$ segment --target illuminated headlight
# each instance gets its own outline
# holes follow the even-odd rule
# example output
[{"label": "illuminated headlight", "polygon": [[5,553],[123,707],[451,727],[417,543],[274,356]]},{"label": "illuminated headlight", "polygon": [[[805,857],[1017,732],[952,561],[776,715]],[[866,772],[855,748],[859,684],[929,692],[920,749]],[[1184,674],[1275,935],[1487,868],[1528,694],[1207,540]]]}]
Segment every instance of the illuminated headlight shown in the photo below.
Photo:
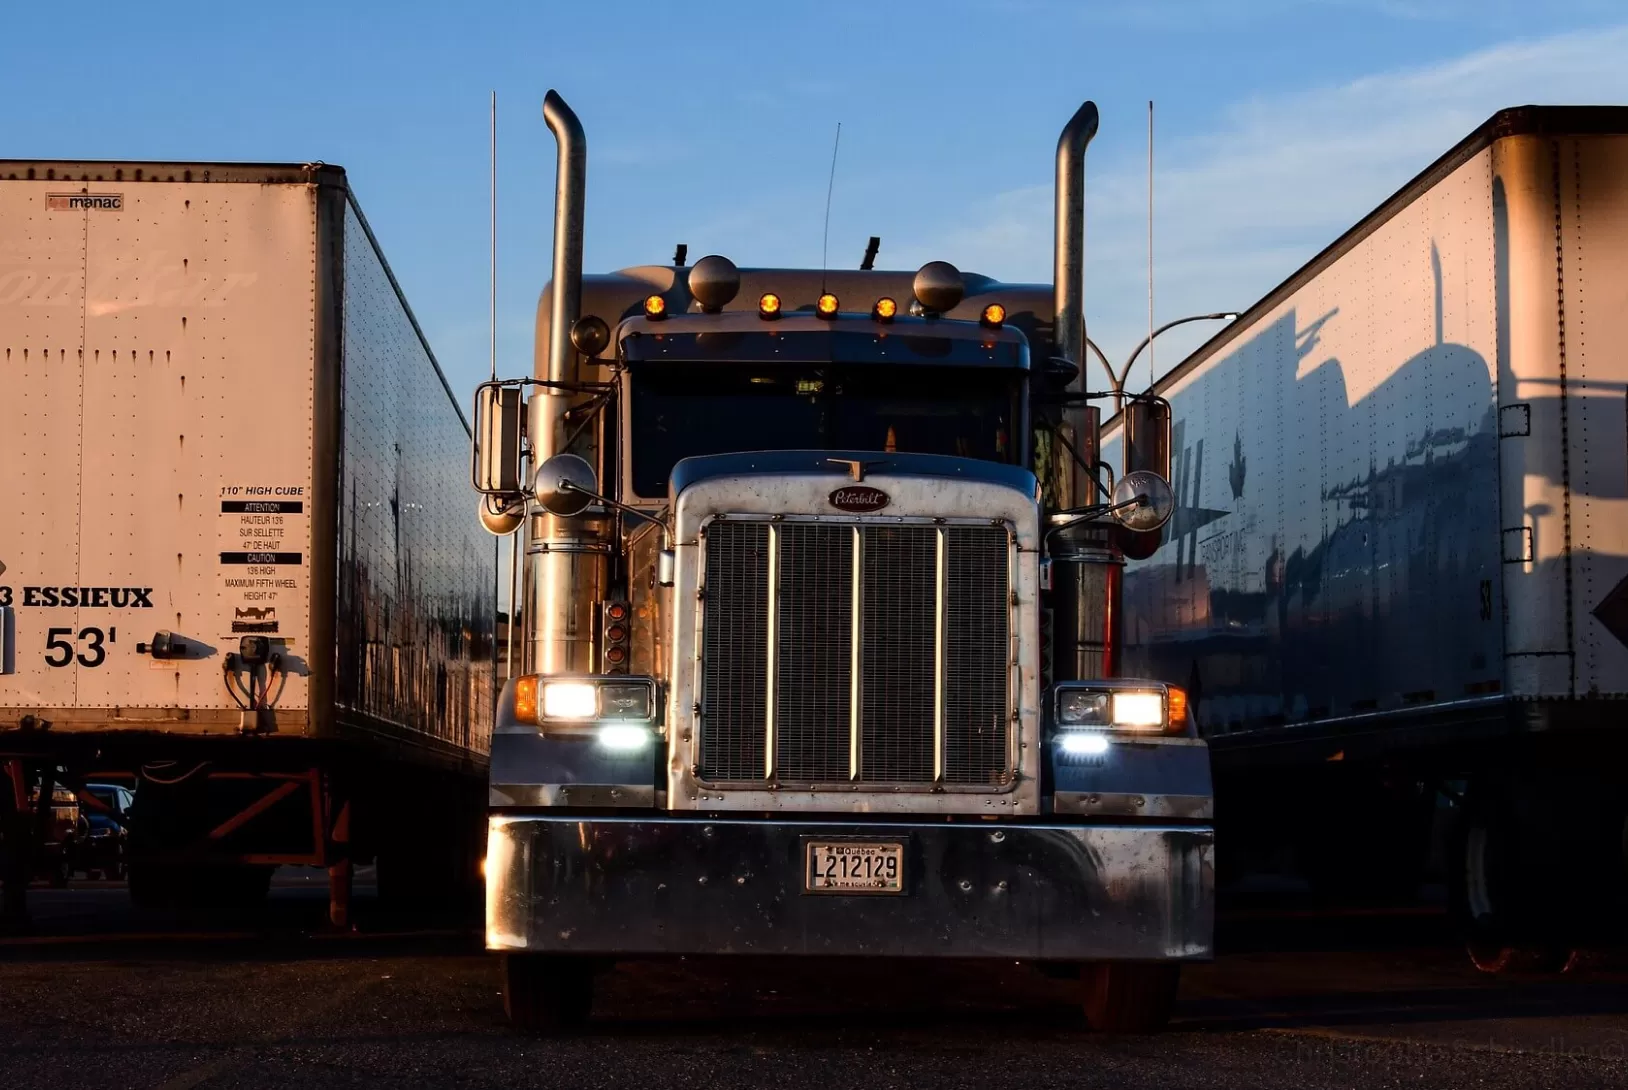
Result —
[{"label": "illuminated headlight", "polygon": [[651,743],[652,733],[646,727],[627,725],[607,725],[599,728],[597,736],[599,744],[606,749],[620,751],[630,751],[642,749]]},{"label": "illuminated headlight", "polygon": [[1059,735],[1059,746],[1064,753],[1073,756],[1101,756],[1109,750],[1109,741],[1105,735],[1096,731],[1069,731]]},{"label": "illuminated headlight", "polygon": [[1131,730],[1161,730],[1165,723],[1164,696],[1160,692],[1117,692],[1112,695],[1112,723],[1115,728]]},{"label": "illuminated headlight", "polygon": [[577,736],[597,737],[597,724],[640,725],[648,732],[659,719],[657,688],[652,678],[623,675],[584,675],[547,677],[534,674],[515,679],[513,713],[516,722],[537,724],[547,733],[565,737]]},{"label": "illuminated headlight", "polygon": [[595,718],[598,714],[597,687],[592,683],[577,681],[556,681],[543,683],[543,718],[553,720],[583,720]]},{"label": "illuminated headlight", "polygon": [[1186,693],[1178,687],[1159,682],[1124,679],[1104,679],[1099,681],[1063,682],[1055,690],[1053,727],[1060,732],[1087,730],[1152,734],[1183,734],[1190,730]]}]

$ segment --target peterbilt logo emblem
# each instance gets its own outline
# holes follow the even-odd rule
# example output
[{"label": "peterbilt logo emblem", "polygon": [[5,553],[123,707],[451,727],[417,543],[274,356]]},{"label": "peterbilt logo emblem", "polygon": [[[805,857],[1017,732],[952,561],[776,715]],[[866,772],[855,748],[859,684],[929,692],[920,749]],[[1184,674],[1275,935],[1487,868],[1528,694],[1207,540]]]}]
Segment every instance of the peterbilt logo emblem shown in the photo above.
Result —
[{"label": "peterbilt logo emblem", "polygon": [[888,506],[891,500],[888,494],[877,488],[865,486],[846,486],[832,491],[828,498],[832,506],[844,511],[861,513],[878,511]]}]

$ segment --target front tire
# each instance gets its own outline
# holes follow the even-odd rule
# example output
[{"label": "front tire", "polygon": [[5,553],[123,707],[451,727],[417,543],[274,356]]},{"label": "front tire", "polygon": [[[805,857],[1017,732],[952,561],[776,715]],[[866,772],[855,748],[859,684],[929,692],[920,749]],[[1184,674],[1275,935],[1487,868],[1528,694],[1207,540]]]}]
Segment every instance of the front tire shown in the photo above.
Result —
[{"label": "front tire", "polygon": [[1180,977],[1180,963],[1101,962],[1082,966],[1082,1004],[1085,1018],[1091,1029],[1108,1033],[1147,1033],[1159,1031],[1167,1024],[1173,1011]]},{"label": "front tire", "polygon": [[586,1024],[591,1010],[593,990],[593,967],[586,959],[532,954],[506,954],[500,959],[505,1013],[515,1029],[534,1034],[553,1034],[577,1029]]}]

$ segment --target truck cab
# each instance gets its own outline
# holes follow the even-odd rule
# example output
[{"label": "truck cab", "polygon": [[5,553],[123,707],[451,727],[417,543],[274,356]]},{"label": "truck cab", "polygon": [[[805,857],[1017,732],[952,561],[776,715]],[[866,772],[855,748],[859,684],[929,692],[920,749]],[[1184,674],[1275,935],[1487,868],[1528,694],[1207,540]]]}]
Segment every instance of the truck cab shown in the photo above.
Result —
[{"label": "truck cab", "polygon": [[[1102,1029],[1152,1029],[1168,1017],[1181,963],[1211,955],[1213,865],[1208,755],[1176,687],[1115,676],[1118,576],[1127,535],[1156,534],[1171,512],[1167,467],[1098,465],[1095,412],[1079,368],[1077,213],[1059,226],[1060,286],[1006,285],[935,261],[915,272],[741,268],[722,256],[583,278],[579,269],[584,140],[574,114],[551,92],[544,113],[562,146],[554,279],[540,302],[536,377],[485,383],[477,394],[473,472],[488,529],[516,535],[515,668],[500,697],[491,748],[486,944],[503,957],[506,1009],[523,1028],[553,1029],[588,1015],[594,973],[608,961],[645,956],[723,954],[1016,958],[1080,974],[1087,1018]],[[1096,114],[1087,103],[1059,140],[1059,184],[1072,192]]]}]

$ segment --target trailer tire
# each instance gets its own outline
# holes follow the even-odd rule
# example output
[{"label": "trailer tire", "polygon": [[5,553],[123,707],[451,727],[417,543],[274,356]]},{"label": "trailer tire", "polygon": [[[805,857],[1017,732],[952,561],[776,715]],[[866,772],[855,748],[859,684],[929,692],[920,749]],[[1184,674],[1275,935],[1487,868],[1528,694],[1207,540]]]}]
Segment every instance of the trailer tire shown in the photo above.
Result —
[{"label": "trailer tire", "polygon": [[1172,1015],[1180,979],[1180,963],[1099,962],[1085,964],[1081,971],[1083,1013],[1087,1023],[1093,1030],[1108,1033],[1151,1033],[1164,1028]]},{"label": "trailer tire", "polygon": [[587,1022],[592,1006],[594,967],[588,959],[534,954],[506,954],[501,957],[502,986],[505,1014],[516,1029],[533,1034],[552,1034],[578,1029]]}]

